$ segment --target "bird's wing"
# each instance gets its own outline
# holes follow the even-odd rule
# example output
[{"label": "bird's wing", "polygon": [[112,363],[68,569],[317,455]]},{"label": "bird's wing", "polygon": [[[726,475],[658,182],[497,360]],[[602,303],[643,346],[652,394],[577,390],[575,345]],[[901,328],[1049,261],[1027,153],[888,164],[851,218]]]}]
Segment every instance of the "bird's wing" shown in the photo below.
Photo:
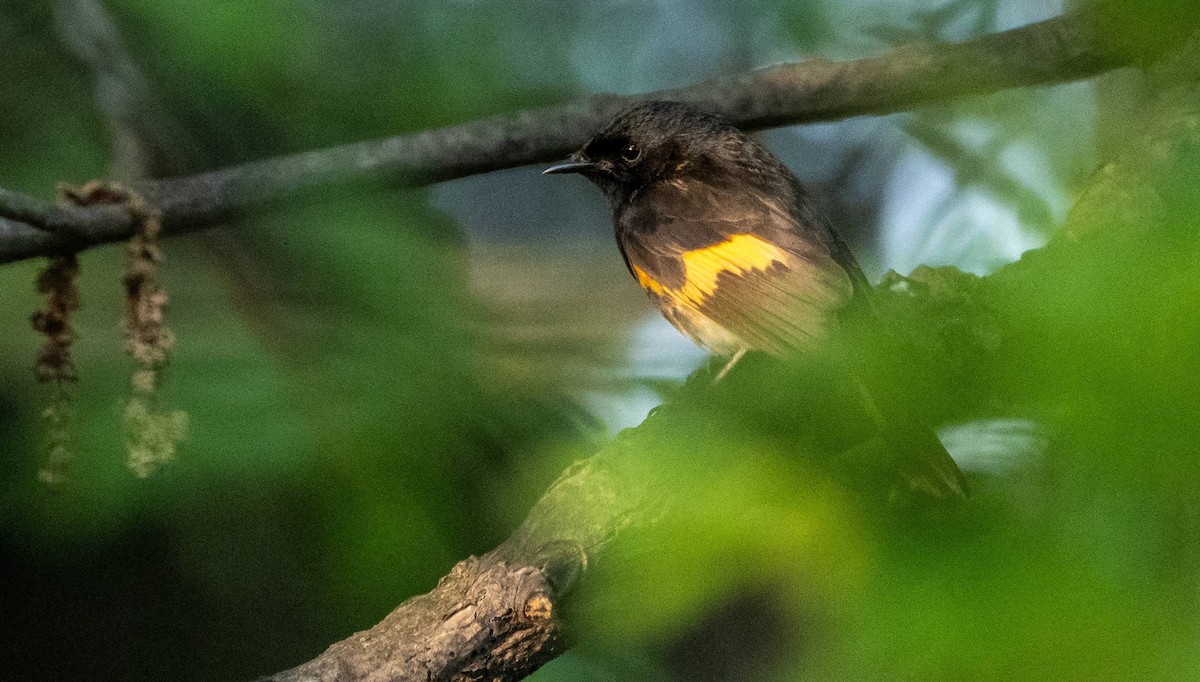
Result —
[{"label": "bird's wing", "polygon": [[[640,208],[623,217],[618,233],[629,269],[650,295],[700,314],[737,336],[751,348],[783,356],[824,335],[838,318],[838,312],[851,303],[857,290],[869,297],[867,282],[850,254],[799,195],[792,195],[793,204],[781,205],[771,200],[773,194],[750,191],[698,191],[693,187],[640,204]],[[911,489],[946,498],[965,497],[967,488],[962,474],[930,429],[910,416],[907,406],[884,390],[871,390],[856,377],[863,401],[888,439],[894,443],[903,480]]]},{"label": "bird's wing", "polygon": [[824,335],[836,318],[835,313],[849,302],[854,292],[851,273],[832,256],[832,236],[823,225],[802,225],[803,211],[794,206],[781,205],[764,194],[744,191],[714,192],[703,186],[662,193],[622,218],[629,222],[618,234],[630,270],[649,294],[698,312],[743,340],[749,347],[782,355]]}]

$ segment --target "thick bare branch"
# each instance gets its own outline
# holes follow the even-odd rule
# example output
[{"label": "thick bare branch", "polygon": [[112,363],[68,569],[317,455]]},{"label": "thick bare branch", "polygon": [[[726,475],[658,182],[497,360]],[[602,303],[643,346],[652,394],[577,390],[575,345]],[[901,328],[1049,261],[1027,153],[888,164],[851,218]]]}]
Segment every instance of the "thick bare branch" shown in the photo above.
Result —
[{"label": "thick bare branch", "polygon": [[432,592],[407,601],[376,626],[335,644],[318,658],[295,669],[264,678],[263,682],[281,682],[357,680],[520,680],[560,652],[559,624],[551,601],[557,592],[542,569],[520,563],[511,566],[493,552],[481,558],[471,557],[457,564]]},{"label": "thick bare branch", "polygon": [[[835,120],[858,115],[888,113],[947,99],[984,94],[1008,88],[1078,80],[1127,64],[1128,56],[1107,50],[1086,15],[1077,13],[956,44],[926,44],[901,47],[874,58],[838,63],[818,60],[782,65],[709,81],[694,86],[633,97],[602,96],[448,127],[270,159],[189,177],[137,184],[132,188],[161,206],[166,233],[198,229],[226,221],[249,209],[353,183],[423,184],[554,159],[579,146],[602,122],[635,99],[650,97],[704,102],[721,109],[740,125],[751,130],[798,123]],[[0,264],[120,240],[130,236],[131,223],[120,215],[86,218],[55,213],[47,222],[62,228],[50,234],[31,229],[11,229],[0,241]]]}]

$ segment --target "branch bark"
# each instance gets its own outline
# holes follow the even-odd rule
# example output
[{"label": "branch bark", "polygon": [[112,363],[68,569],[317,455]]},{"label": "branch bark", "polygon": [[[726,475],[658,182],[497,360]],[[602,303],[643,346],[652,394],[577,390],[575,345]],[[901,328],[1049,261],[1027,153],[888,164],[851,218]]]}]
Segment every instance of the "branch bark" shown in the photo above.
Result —
[{"label": "branch bark", "polygon": [[[555,159],[580,146],[602,122],[637,99],[658,98],[703,102],[721,109],[738,124],[748,130],[893,112],[948,99],[985,94],[1008,88],[1078,80],[1131,63],[1130,53],[1109,50],[1088,13],[1073,13],[1031,25],[954,44],[919,44],[896,48],[877,57],[841,63],[818,60],[782,65],[638,97],[600,96],[444,128],[279,157],[184,178],[136,183],[133,189],[161,207],[166,234],[195,230],[225,222],[251,209],[357,183],[424,184]],[[10,193],[0,196],[0,216],[13,220],[0,234],[0,264],[127,239],[132,229],[129,216],[113,211],[72,211]]]},{"label": "branch bark", "polygon": [[[0,219],[7,219],[16,223],[24,223],[45,229],[54,214],[54,206],[48,203],[27,195],[0,188]],[[9,229],[19,229],[15,226]]]}]

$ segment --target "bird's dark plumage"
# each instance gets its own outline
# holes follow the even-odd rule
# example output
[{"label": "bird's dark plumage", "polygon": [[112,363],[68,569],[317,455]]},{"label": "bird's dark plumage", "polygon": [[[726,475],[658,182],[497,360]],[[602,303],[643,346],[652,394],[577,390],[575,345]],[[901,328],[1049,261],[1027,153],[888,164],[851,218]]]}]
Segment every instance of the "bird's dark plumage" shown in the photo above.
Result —
[{"label": "bird's dark plumage", "polygon": [[[800,350],[812,340],[825,336],[849,308],[871,309],[871,288],[850,251],[830,227],[793,174],[776,157],[721,116],[680,102],[641,102],[614,118],[568,161],[545,172],[579,172],[601,188],[611,203],[616,237],[627,268],[671,323],[699,344],[719,354],[736,356],[749,349],[781,356]],[[966,487],[960,472],[939,444],[939,486],[960,494]]]}]

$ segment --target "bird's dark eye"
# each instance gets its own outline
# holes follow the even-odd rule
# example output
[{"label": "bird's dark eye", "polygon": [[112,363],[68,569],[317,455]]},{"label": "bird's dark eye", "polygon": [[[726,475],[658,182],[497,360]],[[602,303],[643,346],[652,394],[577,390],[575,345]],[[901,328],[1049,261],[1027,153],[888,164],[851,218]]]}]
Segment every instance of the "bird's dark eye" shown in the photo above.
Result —
[{"label": "bird's dark eye", "polygon": [[621,152],[621,155],[624,160],[628,162],[634,162],[641,156],[641,149],[635,144],[631,143],[624,146]]}]

